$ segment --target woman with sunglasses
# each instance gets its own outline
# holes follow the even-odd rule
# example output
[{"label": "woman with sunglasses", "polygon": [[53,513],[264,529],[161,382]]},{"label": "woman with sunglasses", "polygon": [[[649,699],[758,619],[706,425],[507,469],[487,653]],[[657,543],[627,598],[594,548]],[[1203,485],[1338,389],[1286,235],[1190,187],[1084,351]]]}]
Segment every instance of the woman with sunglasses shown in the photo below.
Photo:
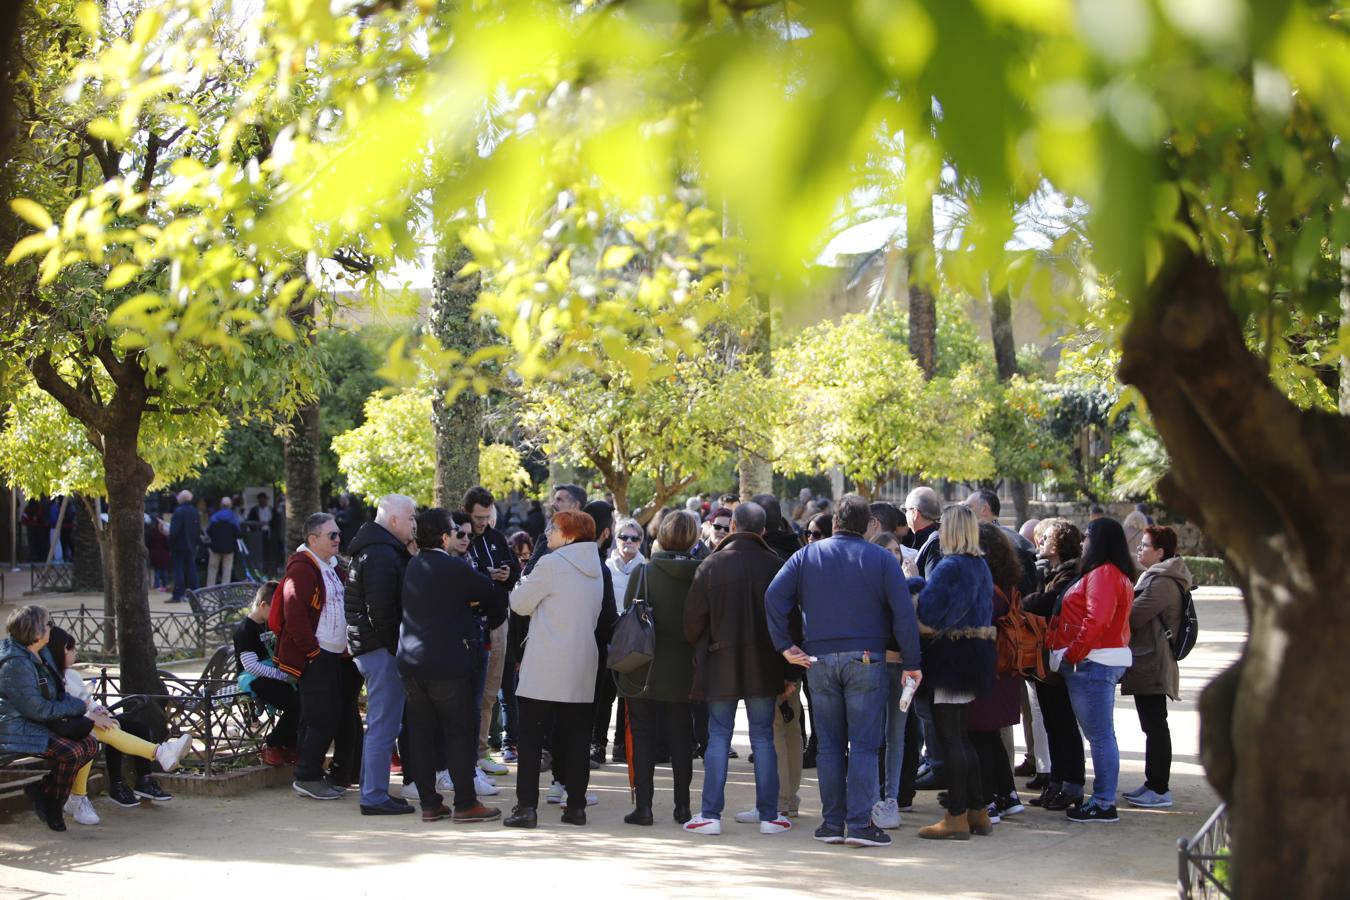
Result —
[{"label": "woman with sunglasses", "polygon": [[641,551],[644,536],[642,528],[634,518],[621,517],[615,525],[615,542],[606,563],[612,575],[615,598],[625,596],[629,578],[638,568],[648,562]]},{"label": "woman with sunglasses", "polygon": [[808,521],[804,536],[807,543],[832,537],[833,517],[828,513],[818,513]]}]

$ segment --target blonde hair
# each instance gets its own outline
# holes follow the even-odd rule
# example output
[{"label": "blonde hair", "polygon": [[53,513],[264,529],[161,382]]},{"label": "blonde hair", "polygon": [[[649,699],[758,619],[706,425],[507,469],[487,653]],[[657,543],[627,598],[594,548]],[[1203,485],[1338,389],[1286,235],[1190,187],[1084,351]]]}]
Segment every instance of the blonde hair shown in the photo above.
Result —
[{"label": "blonde hair", "polygon": [[979,556],[983,555],[979,542],[979,527],[977,518],[971,509],[963,505],[953,505],[944,510],[939,528],[939,543],[944,556],[960,555]]}]

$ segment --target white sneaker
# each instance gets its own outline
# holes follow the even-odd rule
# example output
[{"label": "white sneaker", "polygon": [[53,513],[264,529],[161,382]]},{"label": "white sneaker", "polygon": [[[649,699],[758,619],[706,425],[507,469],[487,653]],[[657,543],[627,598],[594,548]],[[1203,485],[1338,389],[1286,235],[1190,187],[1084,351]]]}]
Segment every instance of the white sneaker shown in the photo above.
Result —
[{"label": "white sneaker", "polygon": [[490,780],[478,773],[474,780],[474,787],[475,791],[478,796],[493,796],[501,793],[500,789]]},{"label": "white sneaker", "polygon": [[182,757],[190,747],[192,739],[191,734],[185,734],[156,746],[155,757],[164,772],[172,772],[179,764]]},{"label": "white sneaker", "polygon": [[873,805],[871,816],[873,824],[880,829],[891,830],[901,827],[902,819],[896,798],[889,798],[878,802]]},{"label": "white sneaker", "polygon": [[705,835],[721,835],[721,825],[719,819],[713,819],[705,818],[700,815],[695,815],[688,822],[683,825],[683,829],[687,832]]},{"label": "white sneaker", "polygon": [[585,797],[587,806],[593,806],[598,805],[599,801],[598,794],[587,790]]},{"label": "white sneaker", "polygon": [[499,776],[509,774],[509,769],[504,765],[488,756],[478,760],[478,768],[487,775]]},{"label": "white sneaker", "polygon": [[77,795],[71,794],[63,807],[64,814],[70,816],[79,824],[91,826],[100,824],[100,819],[87,795]]},{"label": "white sneaker", "polygon": [[436,789],[438,793],[446,793],[454,791],[454,784],[447,770],[441,770],[436,773]]},{"label": "white sneaker", "polygon": [[991,824],[1000,824],[1002,820],[999,809],[996,803],[990,803],[987,807],[986,811],[989,817]]},{"label": "white sneaker", "polygon": [[416,783],[410,782],[402,786],[401,793],[402,798],[411,801],[420,801],[420,796]]},{"label": "white sneaker", "polygon": [[793,824],[781,815],[777,818],[769,821],[760,821],[759,826],[759,830],[761,834],[777,834],[791,829]]},{"label": "white sneaker", "polygon": [[734,815],[734,821],[740,824],[754,824],[760,821],[759,811],[752,807],[751,809],[739,812]]},{"label": "white sneaker", "polygon": [[550,804],[561,804],[565,797],[565,788],[560,782],[555,782],[550,785],[546,797],[546,802]]},{"label": "white sneaker", "polygon": [[480,768],[475,768],[476,780],[481,780],[495,786],[497,783],[496,778],[487,772]]}]

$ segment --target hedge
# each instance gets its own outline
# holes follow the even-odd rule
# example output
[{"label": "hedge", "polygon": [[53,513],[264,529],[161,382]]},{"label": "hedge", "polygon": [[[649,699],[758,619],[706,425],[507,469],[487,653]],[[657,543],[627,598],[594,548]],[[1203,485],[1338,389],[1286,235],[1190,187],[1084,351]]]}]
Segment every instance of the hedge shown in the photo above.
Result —
[{"label": "hedge", "polygon": [[1202,586],[1235,586],[1236,581],[1225,560],[1220,558],[1187,556],[1182,558],[1194,578],[1196,584]]}]

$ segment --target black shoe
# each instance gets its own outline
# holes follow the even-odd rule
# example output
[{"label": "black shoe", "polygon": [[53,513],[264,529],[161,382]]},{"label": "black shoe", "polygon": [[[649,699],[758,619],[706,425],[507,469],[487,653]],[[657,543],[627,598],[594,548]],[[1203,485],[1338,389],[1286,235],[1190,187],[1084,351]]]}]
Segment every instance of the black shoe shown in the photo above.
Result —
[{"label": "black shoe", "polygon": [[1066,811],[1066,819],[1078,823],[1118,823],[1119,819],[1116,806],[1103,807],[1090,799],[1077,806]]},{"label": "black shoe", "polygon": [[1014,775],[1017,777],[1023,777],[1037,774],[1034,760],[1028,756],[1023,759],[1014,769]]},{"label": "black shoe", "polygon": [[172,800],[173,796],[161,788],[151,777],[147,776],[138,781],[133,791],[134,795],[140,798],[147,799],[158,802],[164,802]]},{"label": "black shoe", "polygon": [[1044,790],[1050,783],[1048,773],[1037,773],[1034,778],[1027,782],[1024,787],[1028,790]]},{"label": "black shoe", "polygon": [[1051,799],[1060,792],[1061,785],[1052,783],[1047,783],[1043,788],[1039,796],[1028,801],[1029,805],[1037,807],[1043,807],[1046,802]]},{"label": "black shoe", "polygon": [[830,844],[841,844],[845,843],[845,829],[842,827],[835,827],[827,824],[823,824],[816,829],[813,836],[815,840]]},{"label": "black shoe", "polygon": [[1047,799],[1042,805],[1042,808],[1048,811],[1062,812],[1082,805],[1082,797],[1068,794],[1060,790],[1055,796]]},{"label": "black shoe", "polygon": [[584,809],[577,809],[565,808],[561,815],[561,823],[579,826],[586,826],[586,814]]},{"label": "black shoe", "polygon": [[882,847],[889,846],[892,842],[891,836],[881,829],[874,825],[870,824],[861,828],[849,827],[844,843],[849,846],[862,847]]},{"label": "black shoe", "polygon": [[914,787],[917,790],[936,790],[943,789],[947,787],[945,776],[941,771],[935,771],[931,770],[915,780]]},{"label": "black shoe", "polygon": [[651,826],[655,823],[651,808],[637,807],[629,814],[624,817],[624,822],[631,825],[644,826]]},{"label": "black shoe", "polygon": [[537,812],[535,807],[522,807],[518,806],[513,809],[512,814],[504,819],[502,824],[506,827],[532,829],[537,827]]},{"label": "black shoe", "polygon": [[412,806],[405,802],[399,802],[392,797],[382,803],[371,805],[361,805],[360,810],[362,816],[376,816],[409,814],[413,812]]},{"label": "black shoe", "polygon": [[677,806],[674,809],[673,816],[676,822],[682,825],[686,823],[692,819],[692,813],[689,806]]},{"label": "black shoe", "polygon": [[748,762],[753,765],[756,757],[754,752],[749,753]]},{"label": "black shoe", "polygon": [[107,793],[109,799],[116,804],[124,808],[136,808],[140,806],[140,800],[130,788],[123,781],[109,786]]},{"label": "black shoe", "polygon": [[33,805],[35,816],[44,823],[48,821],[47,810],[47,802],[44,789],[41,783],[32,783],[24,787],[23,791]]},{"label": "black shoe", "polygon": [[627,761],[625,749],[620,745],[616,745],[611,756],[611,761],[614,763],[626,764]]},{"label": "black shoe", "polygon": [[45,822],[50,829],[57,832],[63,832],[68,830],[64,820],[62,807],[57,806],[49,809]]},{"label": "black shoe", "polygon": [[739,755],[737,751],[733,748],[729,748],[728,755],[728,759],[738,759]]},{"label": "black shoe", "polygon": [[590,761],[595,764],[592,768],[597,768],[605,763],[605,744],[598,744],[592,746],[590,757]]},{"label": "black shoe", "polygon": [[803,755],[803,769],[813,769],[817,767],[817,754],[815,748],[808,748]]}]

